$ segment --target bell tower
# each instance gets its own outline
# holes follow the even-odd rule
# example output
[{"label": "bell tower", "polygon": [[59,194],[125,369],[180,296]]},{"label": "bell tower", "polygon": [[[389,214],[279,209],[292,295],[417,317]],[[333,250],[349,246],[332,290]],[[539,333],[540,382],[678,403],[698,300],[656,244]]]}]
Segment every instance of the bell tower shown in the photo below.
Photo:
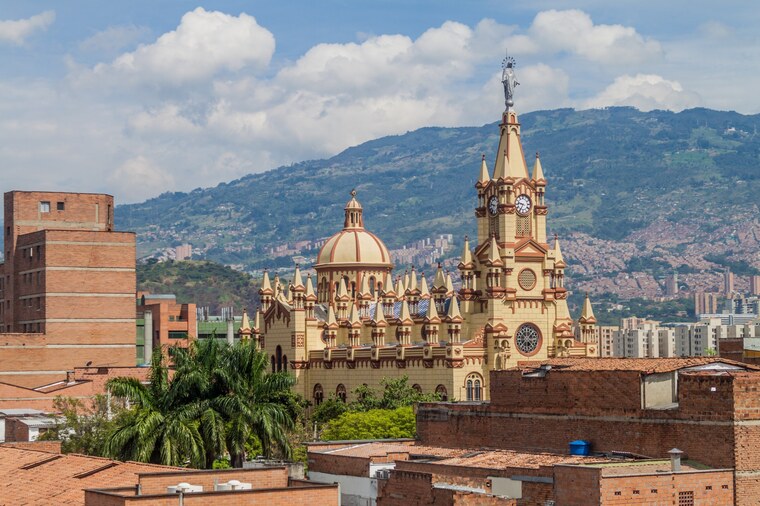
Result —
[{"label": "bell tower", "polygon": [[481,161],[478,180],[475,185],[478,198],[475,212],[478,224],[477,245],[471,253],[464,251],[459,267],[464,281],[460,296],[465,308],[481,315],[484,343],[488,351],[488,363],[497,368],[513,367],[520,360],[549,358],[558,354],[586,356],[584,345],[574,340],[563,281],[564,264],[557,240],[553,249],[547,242],[546,227],[547,207],[544,199],[547,184],[538,152],[531,172],[526,161],[521,142],[521,126],[514,108],[514,90],[517,85],[514,58],[506,57],[503,63],[502,81],[505,95],[505,107],[499,126],[500,135],[492,172],[488,168],[485,155]]}]

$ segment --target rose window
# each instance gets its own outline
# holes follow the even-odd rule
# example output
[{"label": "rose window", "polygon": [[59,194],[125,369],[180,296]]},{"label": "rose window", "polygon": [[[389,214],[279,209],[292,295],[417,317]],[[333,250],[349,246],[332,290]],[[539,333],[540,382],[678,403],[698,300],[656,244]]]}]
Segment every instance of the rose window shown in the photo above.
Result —
[{"label": "rose window", "polygon": [[519,327],[515,334],[515,342],[516,346],[521,353],[527,355],[534,353],[538,348],[541,338],[539,331],[535,326],[528,324],[524,324]]}]

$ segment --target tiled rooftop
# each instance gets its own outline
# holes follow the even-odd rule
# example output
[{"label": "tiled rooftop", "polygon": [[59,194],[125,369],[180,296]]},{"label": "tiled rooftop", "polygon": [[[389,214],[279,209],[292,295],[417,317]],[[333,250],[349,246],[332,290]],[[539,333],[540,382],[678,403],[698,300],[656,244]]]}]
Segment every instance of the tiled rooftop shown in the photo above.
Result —
[{"label": "tiled rooftop", "polygon": [[4,476],[0,483],[0,504],[9,505],[41,506],[58,505],[84,505],[84,489],[132,486],[138,482],[138,473],[173,470],[178,468],[131,462],[124,463],[102,458],[79,455],[62,455],[33,450],[20,449],[0,446],[0,475]]},{"label": "tiled rooftop", "polygon": [[536,452],[524,452],[505,450],[456,449],[418,445],[404,445],[396,443],[378,441],[322,450],[317,452],[359,458],[385,457],[390,454],[396,453],[409,455],[410,459],[421,459],[430,458],[435,464],[481,468],[496,468],[513,467],[529,469],[537,469],[541,466],[550,466],[558,464],[582,464],[621,463],[620,457],[612,459],[605,457],[588,457]]},{"label": "tiled rooftop", "polygon": [[760,368],[743,363],[717,357],[689,357],[687,358],[557,358],[540,361],[526,361],[518,363],[518,369],[524,370],[537,368],[541,366],[551,366],[553,370],[576,371],[636,371],[649,374],[656,373],[670,372],[688,368],[713,365],[717,367],[723,366],[729,369],[739,368],[743,369],[760,370]]}]

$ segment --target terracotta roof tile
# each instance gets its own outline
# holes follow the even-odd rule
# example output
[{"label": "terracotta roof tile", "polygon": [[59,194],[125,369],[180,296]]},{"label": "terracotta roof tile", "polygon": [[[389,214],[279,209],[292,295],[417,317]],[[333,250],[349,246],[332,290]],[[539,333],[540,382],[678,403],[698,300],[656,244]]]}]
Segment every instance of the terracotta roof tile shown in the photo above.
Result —
[{"label": "terracotta roof tile", "polygon": [[720,363],[752,370],[760,370],[760,367],[718,357],[687,357],[683,358],[557,358],[540,361],[528,361],[518,362],[518,369],[523,370],[537,368],[541,366],[550,365],[552,370],[577,371],[637,371],[649,374],[656,373],[669,372],[687,368],[707,365],[715,363]]},{"label": "terracotta roof tile", "polygon": [[[53,455],[42,451],[21,449],[0,446],[0,475],[4,477],[0,482],[0,504],[9,505],[47,506],[52,504],[82,506],[84,502],[84,489],[132,486],[138,482],[138,473],[142,473],[160,470],[175,470],[179,468],[132,462],[119,462],[103,458],[72,454],[61,456],[55,459],[50,459]],[[40,464],[33,467],[28,466],[36,463]]]}]

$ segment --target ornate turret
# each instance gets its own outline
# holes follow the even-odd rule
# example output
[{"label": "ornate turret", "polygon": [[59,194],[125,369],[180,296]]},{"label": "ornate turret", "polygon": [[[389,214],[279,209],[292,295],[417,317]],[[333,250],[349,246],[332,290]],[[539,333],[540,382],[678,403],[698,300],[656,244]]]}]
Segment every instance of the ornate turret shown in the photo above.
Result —
[{"label": "ornate turret", "polygon": [[253,331],[249,319],[246,308],[243,308],[241,324],[238,333],[238,337],[242,340],[247,340],[252,337]]},{"label": "ornate turret", "polygon": [[458,301],[456,296],[452,295],[449,300],[449,306],[446,317],[447,329],[450,343],[457,344],[461,342],[461,326],[463,319],[460,313]]},{"label": "ornate turret", "polygon": [[412,314],[418,314],[418,305],[420,298],[420,291],[418,287],[418,281],[416,272],[414,267],[412,267],[408,285],[407,285],[405,293],[409,308]]},{"label": "ornate turret", "polygon": [[439,327],[441,320],[433,300],[430,300],[428,306],[425,316],[424,323],[424,336],[427,343],[432,344],[438,344],[439,340]]},{"label": "ornate turret", "polygon": [[331,348],[335,347],[337,344],[337,336],[339,325],[337,322],[335,312],[331,304],[328,309],[328,313],[327,320],[324,325],[324,340],[326,347]]},{"label": "ornate turret", "polygon": [[406,300],[403,300],[401,304],[401,308],[398,320],[397,333],[397,340],[400,345],[411,345],[411,329],[414,324],[414,322],[411,317],[409,305]]},{"label": "ornate turret", "polygon": [[269,277],[268,270],[265,269],[263,275],[261,286],[259,290],[259,293],[263,311],[266,312],[271,305],[273,299],[274,293]]},{"label": "ornate turret", "polygon": [[431,294],[429,290],[425,275],[424,276],[424,272],[421,276],[420,281],[420,299],[422,300],[426,300],[431,298]]},{"label": "ornate turret", "polygon": [[306,312],[306,319],[314,319],[314,306],[317,300],[317,296],[314,290],[311,275],[312,274],[308,274],[306,283],[304,301],[304,305]]},{"label": "ornate turret", "polygon": [[293,308],[296,310],[304,310],[305,294],[306,288],[304,284],[300,269],[300,265],[296,264],[293,281],[291,285],[290,293],[293,301]]},{"label": "ornate turret", "polygon": [[256,344],[256,346],[259,350],[264,345],[263,341],[261,325],[261,311],[258,307],[255,313],[254,321],[251,334],[252,338]]},{"label": "ornate turret", "polygon": [[581,337],[581,341],[585,343],[595,343],[597,340],[595,334],[596,319],[593,310],[588,293],[586,293],[582,310],[581,317],[579,318],[579,322]]},{"label": "ornate turret", "polygon": [[373,294],[370,288],[369,283],[369,276],[365,274],[362,278],[361,286],[357,298],[357,302],[359,303],[360,313],[361,318],[369,318],[370,303],[373,298]]},{"label": "ornate turret", "polygon": [[339,282],[338,292],[337,292],[335,301],[336,301],[337,312],[336,310],[337,318],[343,320],[348,318],[348,308],[351,297],[349,296],[344,278],[341,278]]},{"label": "ornate turret", "polygon": [[383,311],[383,304],[377,303],[375,307],[375,313],[371,322],[372,328],[372,334],[373,346],[379,347],[385,345],[385,330],[388,324]]},{"label": "ornate turret", "polygon": [[351,312],[348,320],[346,324],[348,328],[348,345],[351,347],[358,347],[361,343],[361,331],[362,323],[359,315],[360,311],[358,307],[355,303],[351,303]]}]

